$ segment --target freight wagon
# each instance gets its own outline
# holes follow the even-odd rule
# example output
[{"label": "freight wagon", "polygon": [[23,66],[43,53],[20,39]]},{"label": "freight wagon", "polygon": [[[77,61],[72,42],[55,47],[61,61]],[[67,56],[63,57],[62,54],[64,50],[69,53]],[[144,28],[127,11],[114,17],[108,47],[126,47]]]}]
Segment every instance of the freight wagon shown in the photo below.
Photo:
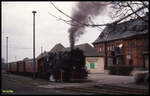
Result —
[{"label": "freight wagon", "polygon": [[[9,63],[9,66],[8,71],[12,73],[24,75],[32,75],[33,71],[33,62],[32,64],[33,60],[31,59],[26,59],[22,60],[14,62]],[[36,68],[36,73],[37,71],[37,66]],[[36,62],[36,64],[37,64],[37,63]]]},{"label": "freight wagon", "polygon": [[8,71],[14,73],[18,72],[17,71],[17,62],[12,62],[8,64]]}]

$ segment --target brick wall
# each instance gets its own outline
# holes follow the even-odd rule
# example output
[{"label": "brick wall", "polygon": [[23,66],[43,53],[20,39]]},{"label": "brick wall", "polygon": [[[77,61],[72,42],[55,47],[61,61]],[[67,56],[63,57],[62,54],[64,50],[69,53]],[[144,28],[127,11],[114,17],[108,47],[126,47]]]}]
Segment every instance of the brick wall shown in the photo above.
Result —
[{"label": "brick wall", "polygon": [[[112,47],[117,46],[121,44],[123,44],[123,49],[122,47],[121,52],[123,56],[124,60],[124,64],[129,65],[133,65],[135,67],[143,67],[144,65],[144,61],[143,52],[146,52],[144,51],[148,52],[149,43],[147,42],[149,42],[148,39],[148,35],[140,35],[142,36],[138,36],[126,39],[111,41],[107,42],[107,52],[108,50],[107,56],[110,56],[111,50],[112,52]],[[105,45],[103,41],[102,43],[94,44],[93,44],[94,46],[99,52],[104,54],[105,52]],[[132,62],[130,60],[132,59],[133,64],[129,64]],[[128,58],[131,56],[131,59]]]}]

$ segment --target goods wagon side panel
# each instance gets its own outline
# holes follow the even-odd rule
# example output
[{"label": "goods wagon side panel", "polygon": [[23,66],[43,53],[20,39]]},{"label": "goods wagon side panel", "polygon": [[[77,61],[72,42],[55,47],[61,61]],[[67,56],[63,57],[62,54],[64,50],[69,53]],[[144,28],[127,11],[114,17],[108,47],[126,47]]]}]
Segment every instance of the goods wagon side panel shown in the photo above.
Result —
[{"label": "goods wagon side panel", "polygon": [[36,65],[35,63],[36,67],[36,72],[38,72],[38,64],[36,59]]},{"label": "goods wagon side panel", "polygon": [[32,65],[32,61],[30,60],[31,61],[26,61],[25,68],[26,72],[32,72],[33,68]]},{"label": "goods wagon side panel", "polygon": [[20,62],[21,61],[17,62],[17,72],[20,72]]},{"label": "goods wagon side panel", "polygon": [[23,72],[23,61],[21,61],[18,63],[19,67],[19,72]]},{"label": "goods wagon side panel", "polygon": [[25,61],[25,68],[26,72],[29,72],[29,67],[28,69],[29,65],[29,62],[27,61]]},{"label": "goods wagon side panel", "polygon": [[9,63],[7,67],[7,71],[11,71],[11,63]]},{"label": "goods wagon side panel", "polygon": [[14,66],[14,71],[17,72],[17,63],[15,63]]},{"label": "goods wagon side panel", "polygon": [[11,71],[11,62],[9,65],[9,71]]},{"label": "goods wagon side panel", "polygon": [[22,60],[21,65],[21,72],[24,72],[24,64]]},{"label": "goods wagon side panel", "polygon": [[[27,60],[29,61],[24,61],[22,64],[22,70],[25,72],[33,72],[33,60]],[[38,72],[38,65],[36,60],[35,65],[35,71]]]},{"label": "goods wagon side panel", "polygon": [[15,64],[11,63],[11,70],[13,73],[14,69],[14,65]]},{"label": "goods wagon side panel", "polygon": [[17,72],[17,63],[13,63],[12,66],[13,64],[13,72]]},{"label": "goods wagon side panel", "polygon": [[14,69],[14,65],[15,64],[11,63],[11,70],[13,73]]},{"label": "goods wagon side panel", "polygon": [[[31,60],[30,63],[30,72],[33,72],[34,71],[33,66],[34,68],[33,64],[33,60]],[[38,65],[36,60],[35,63],[35,72],[38,72]]]},{"label": "goods wagon side panel", "polygon": [[30,72],[33,72],[33,61],[30,61]]},{"label": "goods wagon side panel", "polygon": [[26,64],[24,60],[23,63],[23,72],[26,72],[25,68],[26,69],[25,63]]},{"label": "goods wagon side panel", "polygon": [[27,61],[23,61],[25,62],[25,72],[27,72]]},{"label": "goods wagon side panel", "polygon": [[19,72],[19,65],[17,61],[16,66],[17,72]]}]

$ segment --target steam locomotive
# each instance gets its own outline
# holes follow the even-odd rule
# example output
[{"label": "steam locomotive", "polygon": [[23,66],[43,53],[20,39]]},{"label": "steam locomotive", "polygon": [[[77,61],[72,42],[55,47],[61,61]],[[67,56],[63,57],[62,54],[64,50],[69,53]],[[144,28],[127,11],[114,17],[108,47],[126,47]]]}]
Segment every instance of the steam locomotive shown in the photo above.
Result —
[{"label": "steam locomotive", "polygon": [[[61,81],[66,82],[70,82],[79,81],[87,79],[87,71],[85,65],[85,56],[83,55],[83,51],[78,49],[74,49],[70,51],[62,51],[53,53],[49,53],[46,55],[41,57],[36,60],[36,77],[40,77],[48,79],[51,81],[59,82]],[[21,74],[26,75],[24,74],[32,75],[33,71],[33,64],[31,60],[24,60],[22,61],[9,63],[9,70],[7,71],[14,73]]]}]

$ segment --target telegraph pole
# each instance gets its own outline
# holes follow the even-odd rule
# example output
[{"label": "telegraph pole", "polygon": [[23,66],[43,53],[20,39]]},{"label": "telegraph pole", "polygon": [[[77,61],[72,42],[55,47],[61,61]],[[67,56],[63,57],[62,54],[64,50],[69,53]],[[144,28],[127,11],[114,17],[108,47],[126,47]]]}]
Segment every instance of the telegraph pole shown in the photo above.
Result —
[{"label": "telegraph pole", "polygon": [[35,66],[36,68],[35,63],[35,15],[36,11],[32,11],[33,15],[33,79],[35,79]]},{"label": "telegraph pole", "polygon": [[8,73],[8,69],[9,71],[8,67],[9,69],[8,60],[8,37],[6,37],[6,58],[7,70],[7,75]]},{"label": "telegraph pole", "polygon": [[17,57],[18,56],[15,56],[15,62]]},{"label": "telegraph pole", "polygon": [[43,53],[43,47],[41,45],[41,53]]}]

